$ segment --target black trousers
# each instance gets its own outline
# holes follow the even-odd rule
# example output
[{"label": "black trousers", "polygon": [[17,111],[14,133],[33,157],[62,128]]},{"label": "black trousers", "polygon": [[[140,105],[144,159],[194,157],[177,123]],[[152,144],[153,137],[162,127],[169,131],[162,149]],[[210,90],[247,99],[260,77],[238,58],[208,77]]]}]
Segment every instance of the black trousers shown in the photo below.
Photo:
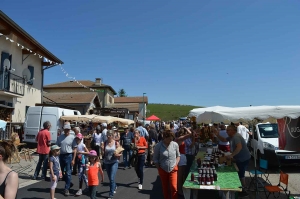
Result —
[{"label": "black trousers", "polygon": [[186,154],[187,162],[186,169],[185,173],[186,171],[186,175],[188,175],[193,162],[194,161],[195,155],[192,155]]}]

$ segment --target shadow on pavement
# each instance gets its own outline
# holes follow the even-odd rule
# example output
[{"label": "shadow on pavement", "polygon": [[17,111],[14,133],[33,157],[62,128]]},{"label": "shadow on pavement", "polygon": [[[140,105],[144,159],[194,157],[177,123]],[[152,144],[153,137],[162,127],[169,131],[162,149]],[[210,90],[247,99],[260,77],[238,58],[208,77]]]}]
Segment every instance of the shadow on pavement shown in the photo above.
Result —
[{"label": "shadow on pavement", "polygon": [[150,199],[154,199],[163,198],[163,194],[162,189],[161,181],[159,177],[158,175],[155,181],[151,183],[153,186],[152,190],[144,190],[138,191],[142,194],[144,194],[150,196]]}]

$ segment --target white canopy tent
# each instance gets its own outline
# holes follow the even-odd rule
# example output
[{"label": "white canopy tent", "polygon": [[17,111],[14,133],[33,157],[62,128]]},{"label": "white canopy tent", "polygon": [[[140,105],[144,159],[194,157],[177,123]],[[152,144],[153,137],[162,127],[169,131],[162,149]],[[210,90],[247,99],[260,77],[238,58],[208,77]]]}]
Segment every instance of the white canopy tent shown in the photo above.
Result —
[{"label": "white canopy tent", "polygon": [[282,118],[287,117],[294,119],[298,118],[300,115],[300,106],[253,106],[249,107],[241,107],[233,108],[225,107],[210,111],[206,111],[203,113],[197,116],[197,123],[218,123],[222,122],[226,123],[235,122],[241,121],[248,122],[255,120],[261,120],[263,121]]},{"label": "white canopy tent", "polygon": [[213,107],[199,108],[193,109],[190,111],[188,116],[191,117],[197,117],[201,114],[207,111],[212,111],[224,109],[229,108],[231,107],[216,106],[211,106]]},{"label": "white canopy tent", "polygon": [[132,120],[121,118],[114,117],[110,116],[106,116],[92,115],[72,115],[68,116],[61,116],[60,120],[68,120],[80,122],[81,121],[88,122],[90,121],[94,123],[111,123],[115,122],[120,123],[124,125],[127,125],[134,124],[134,121]]}]

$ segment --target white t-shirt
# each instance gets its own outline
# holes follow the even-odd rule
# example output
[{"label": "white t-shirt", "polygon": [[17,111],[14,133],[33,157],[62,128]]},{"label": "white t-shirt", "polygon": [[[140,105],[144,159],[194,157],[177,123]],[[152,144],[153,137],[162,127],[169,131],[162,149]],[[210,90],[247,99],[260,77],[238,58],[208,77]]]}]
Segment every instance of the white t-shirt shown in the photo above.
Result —
[{"label": "white t-shirt", "polygon": [[248,141],[249,136],[248,132],[249,134],[249,130],[245,127],[246,126],[240,125],[237,127],[237,133],[238,133],[243,137],[245,141]]},{"label": "white t-shirt", "polygon": [[102,134],[102,139],[104,143],[107,139],[107,129],[104,129],[101,134]]},{"label": "white t-shirt", "polygon": [[78,146],[77,144],[77,151],[80,152],[84,152],[85,150],[86,145],[82,143],[81,142]]},{"label": "white t-shirt", "polygon": [[95,144],[99,146],[100,146],[103,141],[103,138],[101,137],[103,137],[101,133],[98,134],[96,133],[93,134],[93,139],[95,140]]},{"label": "white t-shirt", "polygon": [[[224,138],[225,138],[229,137],[226,130],[220,130],[220,131],[219,135]],[[226,142],[219,141],[219,145],[229,145],[230,143],[228,141]]]}]

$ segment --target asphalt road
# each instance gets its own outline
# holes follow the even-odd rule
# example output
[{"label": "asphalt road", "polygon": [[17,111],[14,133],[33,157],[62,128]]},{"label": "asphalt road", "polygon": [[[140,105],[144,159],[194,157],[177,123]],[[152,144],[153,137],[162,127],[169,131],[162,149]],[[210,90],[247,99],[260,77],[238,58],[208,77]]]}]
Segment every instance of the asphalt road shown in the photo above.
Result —
[{"label": "asphalt road", "polygon": [[[131,199],[159,199],[163,198],[161,184],[156,168],[144,168],[144,177],[143,190],[138,190],[137,177],[135,172],[133,168],[125,170],[124,171],[121,163],[116,175],[116,181],[118,188],[114,198]],[[50,198],[49,189],[50,185],[50,181],[40,181],[40,182],[33,184],[23,188],[19,189],[17,199],[41,199]],[[98,186],[97,197],[102,198],[107,198],[109,193],[109,183],[106,171],[104,171],[105,174],[104,183]],[[67,197],[69,198],[76,197],[75,194],[78,190],[79,181],[77,176],[72,175],[72,181],[75,185],[69,190],[71,195]],[[63,195],[64,186],[65,182],[61,181],[60,180],[56,189],[56,193],[55,197],[59,199],[64,198],[68,198]],[[83,194],[83,195],[77,198],[83,199],[87,199],[89,198],[87,194]],[[85,185],[82,186],[85,187]]]},{"label": "asphalt road", "polygon": [[[120,199],[163,199],[161,184],[156,168],[144,168],[144,179],[143,190],[137,190],[137,177],[135,172],[133,168],[131,169],[123,170],[122,162],[117,172],[116,178],[116,182],[118,186],[117,192],[113,198]],[[29,186],[24,187],[19,189],[17,199],[43,199],[50,198],[49,189],[50,185],[50,181],[41,181],[34,183],[31,179],[27,178]],[[289,166],[280,169],[289,174],[289,189],[293,196],[300,196],[300,180],[299,167]],[[79,184],[77,176],[72,175],[72,181],[74,184],[70,191],[71,195],[67,197],[63,196],[64,185],[64,181],[59,181],[58,186],[56,190],[56,198],[60,199],[65,198],[73,198],[78,189],[78,184]],[[105,179],[103,184],[98,187],[97,198],[108,198],[109,186],[107,175],[105,170]],[[270,168],[269,172],[270,174],[269,179],[272,184],[277,184],[279,179],[279,168]],[[257,197],[255,197],[254,187],[251,187],[248,193],[250,194],[249,199],[253,199]],[[210,192],[201,192],[201,198],[214,198],[208,195],[212,193]],[[76,198],[88,199],[87,192],[85,194]],[[253,159],[249,165],[248,171],[249,170],[254,168]],[[246,171],[246,179],[249,184],[250,181],[249,174]],[[259,193],[260,198],[266,198],[264,192]],[[280,199],[287,198],[283,195],[279,197]],[[269,198],[273,198],[272,196]]]}]

